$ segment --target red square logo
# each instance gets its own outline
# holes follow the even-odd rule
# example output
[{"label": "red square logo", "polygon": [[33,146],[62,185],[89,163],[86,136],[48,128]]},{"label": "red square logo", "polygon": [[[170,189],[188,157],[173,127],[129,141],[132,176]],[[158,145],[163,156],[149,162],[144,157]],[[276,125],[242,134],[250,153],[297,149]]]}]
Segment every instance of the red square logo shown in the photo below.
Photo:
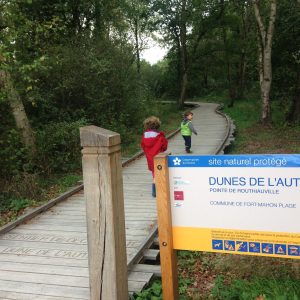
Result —
[{"label": "red square logo", "polygon": [[174,200],[184,200],[184,192],[182,191],[174,191]]}]

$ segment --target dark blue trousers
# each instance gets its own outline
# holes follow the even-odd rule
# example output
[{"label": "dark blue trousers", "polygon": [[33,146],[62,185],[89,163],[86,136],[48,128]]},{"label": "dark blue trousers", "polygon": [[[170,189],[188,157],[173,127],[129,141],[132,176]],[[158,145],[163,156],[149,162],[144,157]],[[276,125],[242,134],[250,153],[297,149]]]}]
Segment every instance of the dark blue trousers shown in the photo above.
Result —
[{"label": "dark blue trousers", "polygon": [[185,148],[186,150],[190,150],[191,146],[191,136],[183,136],[183,138],[185,142]]}]

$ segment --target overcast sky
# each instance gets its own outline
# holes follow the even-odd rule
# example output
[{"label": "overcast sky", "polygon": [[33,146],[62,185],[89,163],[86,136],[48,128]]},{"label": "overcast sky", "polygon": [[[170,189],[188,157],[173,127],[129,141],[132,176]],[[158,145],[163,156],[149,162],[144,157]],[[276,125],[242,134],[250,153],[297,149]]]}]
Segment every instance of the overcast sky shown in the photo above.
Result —
[{"label": "overcast sky", "polygon": [[158,61],[162,59],[166,54],[168,49],[160,47],[158,44],[153,44],[152,46],[142,52],[141,57],[151,64],[155,64]]}]

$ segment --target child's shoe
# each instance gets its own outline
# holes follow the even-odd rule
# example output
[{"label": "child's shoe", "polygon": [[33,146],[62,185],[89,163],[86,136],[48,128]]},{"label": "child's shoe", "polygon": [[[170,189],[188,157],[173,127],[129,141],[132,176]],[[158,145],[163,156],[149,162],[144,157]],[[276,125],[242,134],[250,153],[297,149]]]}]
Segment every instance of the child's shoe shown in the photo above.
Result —
[{"label": "child's shoe", "polygon": [[186,153],[192,153],[192,151],[190,149],[186,149]]},{"label": "child's shoe", "polygon": [[156,188],[155,183],[152,183],[152,196],[155,197],[156,197]]}]

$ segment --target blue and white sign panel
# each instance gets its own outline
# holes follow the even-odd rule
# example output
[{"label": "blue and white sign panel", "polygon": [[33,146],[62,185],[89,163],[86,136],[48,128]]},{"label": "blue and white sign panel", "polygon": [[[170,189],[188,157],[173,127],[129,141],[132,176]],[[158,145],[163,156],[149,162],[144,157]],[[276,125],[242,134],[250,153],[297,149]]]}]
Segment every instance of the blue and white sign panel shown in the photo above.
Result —
[{"label": "blue and white sign panel", "polygon": [[[291,257],[300,257],[300,155],[224,155],[222,156],[169,156],[168,158],[174,241],[175,248],[209,251],[235,252],[239,254]],[[193,233],[202,235],[206,240],[201,242],[193,237]],[[188,239],[188,246],[184,245]]]}]

